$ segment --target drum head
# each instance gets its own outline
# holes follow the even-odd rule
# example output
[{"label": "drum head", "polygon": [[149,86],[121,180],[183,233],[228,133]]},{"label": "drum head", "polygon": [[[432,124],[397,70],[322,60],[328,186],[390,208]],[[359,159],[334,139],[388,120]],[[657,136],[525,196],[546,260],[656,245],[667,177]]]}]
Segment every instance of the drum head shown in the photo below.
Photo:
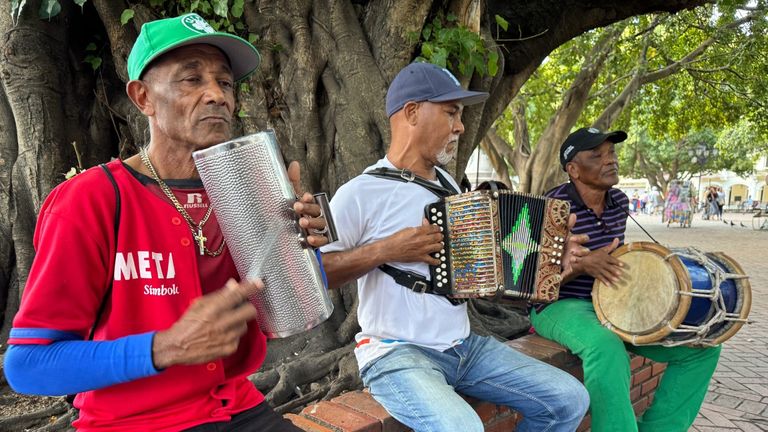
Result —
[{"label": "drum head", "polygon": [[683,321],[690,305],[690,296],[680,296],[679,292],[691,292],[691,286],[687,271],[678,257],[665,247],[649,242],[626,243],[611,254],[624,263],[624,275],[619,282],[611,286],[607,286],[596,280],[592,294],[595,311],[601,323],[608,326],[624,340],[634,344],[648,344],[662,339]]}]

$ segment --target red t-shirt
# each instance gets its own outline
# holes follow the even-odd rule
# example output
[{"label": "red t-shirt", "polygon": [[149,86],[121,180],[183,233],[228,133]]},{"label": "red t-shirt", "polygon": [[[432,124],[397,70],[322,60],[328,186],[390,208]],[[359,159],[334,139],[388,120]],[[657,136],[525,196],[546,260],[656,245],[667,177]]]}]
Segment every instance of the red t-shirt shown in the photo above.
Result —
[{"label": "red t-shirt", "polygon": [[[227,247],[219,257],[200,256],[190,228],[170,202],[155,185],[145,186],[118,160],[107,164],[119,187],[121,199],[121,215],[117,240],[114,234],[115,191],[102,169],[97,167],[82,173],[54,189],[41,208],[34,240],[36,255],[23,295],[21,306],[13,327],[51,329],[77,333],[86,338],[109,284],[113,286],[107,305],[95,333],[94,340],[112,340],[125,336],[167,329],[182,316],[194,299],[222,287],[229,278],[239,279]],[[255,321],[251,321],[236,353],[221,360],[193,366],[172,366],[154,376],[79,394],[75,401],[81,416],[72,424],[80,430],[159,431],[184,429],[203,423],[229,420],[231,416],[262,403],[263,396],[246,377],[260,368],[266,353],[266,339]],[[181,203],[186,205],[194,220],[199,222],[208,206],[205,191],[200,188],[175,191]],[[223,239],[213,213],[204,228],[208,248],[216,250]]]}]

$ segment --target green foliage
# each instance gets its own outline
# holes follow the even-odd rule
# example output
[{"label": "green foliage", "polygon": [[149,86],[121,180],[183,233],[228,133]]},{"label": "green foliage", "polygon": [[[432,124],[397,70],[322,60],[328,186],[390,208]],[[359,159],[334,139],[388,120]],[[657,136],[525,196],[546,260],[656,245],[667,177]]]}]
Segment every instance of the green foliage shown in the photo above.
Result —
[{"label": "green foliage", "polygon": [[[755,124],[745,119],[722,131],[711,128],[707,128],[691,132],[678,139],[653,138],[647,129],[635,124],[630,128],[628,140],[622,144],[619,154],[620,171],[622,175],[640,178],[663,172],[668,179],[689,177],[700,172],[710,172],[726,169],[743,176],[751,174],[759,157],[768,151],[768,143],[765,132],[758,129]],[[697,146],[703,146],[710,151],[717,150],[716,155],[708,157],[703,161],[694,157]],[[641,156],[646,165],[640,163]]]},{"label": "green foliage", "polygon": [[[191,12],[196,12],[205,18],[214,29],[237,34],[247,39],[250,43],[255,44],[259,39],[257,35],[248,32],[242,17],[244,6],[244,0],[182,0],[178,1],[164,0],[149,0],[144,2],[161,16],[175,16]],[[61,13],[61,3],[57,0],[42,0],[38,13],[41,19],[50,19]],[[87,53],[83,61],[91,65],[93,70],[97,70],[102,65],[102,57],[94,51],[98,50],[92,42],[86,49]],[[11,7],[12,19],[16,22],[26,4],[26,0],[11,0]],[[128,24],[134,17],[135,11],[131,8],[127,8],[121,13],[120,20],[122,25]],[[83,7],[87,0],[71,0],[78,6]]]},{"label": "green foliage", "polygon": [[496,15],[494,16],[496,24],[500,27],[505,31],[507,31],[509,25],[508,21],[501,16],[500,15]]},{"label": "green foliage", "polygon": [[76,167],[71,167],[69,171],[68,172],[64,174],[65,179],[68,180],[74,177],[79,173]]},{"label": "green foliage", "polygon": [[[628,139],[620,145],[619,157],[620,175],[641,178],[663,173],[668,180],[679,178],[703,171],[709,171],[724,168],[721,157],[709,157],[704,165],[700,165],[691,153],[699,146],[703,146],[708,149],[714,149],[717,141],[717,135],[713,129],[705,129],[693,132],[679,139],[672,139],[668,138],[656,139],[651,136],[648,130],[636,125],[629,129]],[[640,162],[641,157],[644,163]]]},{"label": "green foliage", "polygon": [[128,8],[130,9],[125,9],[121,14],[120,20],[122,25],[124,25],[128,23],[134,17],[134,13],[133,9]]},{"label": "green foliage", "polygon": [[[611,128],[628,130],[631,138],[619,149],[623,174],[644,177],[635,164],[638,151],[647,156],[658,170],[667,176],[699,170],[689,163],[687,147],[692,141],[702,140],[721,149],[720,156],[704,169],[730,169],[738,173],[751,169],[756,150],[749,147],[743,133],[738,138],[724,140],[723,136],[742,130],[741,121],[748,120],[755,132],[768,130],[768,65],[768,21],[764,12],[751,22],[728,30],[716,29],[750,12],[743,9],[744,0],[705,6],[671,15],[633,17],[625,22],[626,26],[591,91],[590,98],[575,127],[589,126],[624,88],[635,71],[642,74],[659,70],[684,57],[712,36],[717,40],[688,67],[663,79],[641,86],[634,98]],[[523,87],[519,96],[526,102],[528,127],[533,142],[540,136],[560,104],[565,93],[580,70],[585,56],[605,29],[597,29],[569,41],[550,54]],[[511,143],[513,130],[512,112],[508,109],[496,123],[497,132]],[[639,62],[645,39],[649,41],[646,65]],[[659,19],[658,25],[649,31],[653,19]],[[729,148],[724,142],[738,143],[737,147]],[[760,1],[756,5],[765,9],[767,3]],[[753,141],[765,143],[766,139],[762,137]]]},{"label": "green foliage", "polygon": [[725,130],[719,135],[716,146],[719,152],[720,163],[723,168],[728,169],[740,175],[751,174],[753,171],[755,164],[761,155],[768,154],[768,131],[760,128],[750,120],[744,119],[734,126]]},{"label": "green foliage", "polygon": [[101,66],[102,62],[102,58],[98,56],[91,55],[87,55],[83,60],[85,63],[89,63],[94,71],[98,69]]},{"label": "green foliage", "polygon": [[83,61],[86,63],[89,63],[94,71],[98,69],[102,65],[102,60],[101,56],[97,52],[99,49],[96,43],[92,42],[87,45],[85,49],[87,54]]},{"label": "green foliage", "polygon": [[61,7],[60,3],[56,0],[42,0],[40,6],[38,13],[41,19],[49,19],[49,20],[57,15],[61,12]]},{"label": "green foliage", "polygon": [[[489,48],[486,43],[478,34],[471,31],[465,27],[456,23],[457,18],[451,14],[444,16],[440,14],[425,25],[421,33],[420,55],[416,60],[432,63],[459,73],[464,76],[470,76],[476,71],[482,75],[488,74],[494,77],[498,72],[498,53],[494,50]],[[410,35],[415,39],[417,35]]]},{"label": "green foliage", "polygon": [[200,15],[217,31],[223,31],[236,34],[253,43],[258,42],[258,37],[249,32],[243,18],[244,0],[149,0],[149,5],[155,13],[164,17],[177,16],[187,13],[194,12]]},{"label": "green foliage", "polygon": [[244,0],[234,0],[233,5],[231,9],[231,13],[233,17],[238,18],[240,18],[242,15],[244,7]]},{"label": "green foliage", "polygon": [[71,167],[69,171],[63,175],[67,181],[68,180],[74,177],[85,170],[82,161],[82,157],[77,145],[77,141],[73,141],[71,144],[73,147],[77,160],[77,166]]}]

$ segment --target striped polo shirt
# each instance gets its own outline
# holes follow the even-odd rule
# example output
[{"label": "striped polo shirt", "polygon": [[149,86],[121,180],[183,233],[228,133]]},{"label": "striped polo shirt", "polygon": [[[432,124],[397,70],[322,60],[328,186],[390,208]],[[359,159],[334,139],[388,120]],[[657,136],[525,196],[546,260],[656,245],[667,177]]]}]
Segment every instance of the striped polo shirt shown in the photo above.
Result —
[{"label": "striped polo shirt", "polygon": [[[558,186],[544,194],[548,197],[569,201],[571,207],[570,212],[576,214],[577,220],[572,232],[576,234],[585,234],[589,235],[589,241],[583,245],[592,251],[611,244],[614,238],[619,238],[620,245],[624,243],[629,199],[620,189],[612,188],[606,192],[606,202],[602,216],[598,217],[592,209],[586,206],[572,183],[568,182]],[[591,293],[594,281],[593,277],[583,274],[560,287],[559,298],[580,298],[591,299]]]}]

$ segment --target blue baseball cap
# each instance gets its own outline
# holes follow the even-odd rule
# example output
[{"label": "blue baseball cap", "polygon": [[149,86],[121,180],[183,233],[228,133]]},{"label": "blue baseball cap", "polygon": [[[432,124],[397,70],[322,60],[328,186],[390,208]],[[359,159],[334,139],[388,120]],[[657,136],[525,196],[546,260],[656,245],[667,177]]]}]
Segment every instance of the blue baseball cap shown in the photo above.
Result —
[{"label": "blue baseball cap", "polygon": [[489,93],[485,92],[471,91],[463,89],[457,78],[446,69],[430,63],[417,62],[409,64],[399,72],[390,85],[386,97],[386,112],[389,117],[401,110],[408,101],[419,102],[426,101],[433,102],[460,101],[466,106],[482,102],[488,98]]}]

